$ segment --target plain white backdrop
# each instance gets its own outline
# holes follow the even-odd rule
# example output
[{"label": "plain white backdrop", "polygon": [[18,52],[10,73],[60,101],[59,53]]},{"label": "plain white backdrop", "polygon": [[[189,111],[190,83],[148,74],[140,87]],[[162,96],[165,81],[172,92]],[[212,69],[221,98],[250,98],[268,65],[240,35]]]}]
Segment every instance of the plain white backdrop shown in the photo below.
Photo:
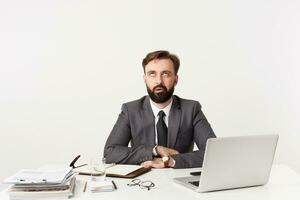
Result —
[{"label": "plain white backdrop", "polygon": [[1,160],[0,181],[22,168],[35,168],[47,164],[68,164],[76,155],[81,154],[84,159],[96,154],[102,154],[105,141],[118,116],[122,103],[136,99],[146,94],[142,77],[143,73],[141,62],[144,56],[150,51],[165,49],[178,55],[181,60],[178,85],[174,93],[185,98],[198,100],[202,104],[203,110],[218,137],[223,136],[278,133],[280,137],[275,159],[275,163],[283,163],[300,172],[300,139],[299,78],[300,26],[300,2],[296,0],[192,0],[188,1],[172,0],[151,0],[106,1],[46,0],[8,1],[0,0],[0,144]]}]

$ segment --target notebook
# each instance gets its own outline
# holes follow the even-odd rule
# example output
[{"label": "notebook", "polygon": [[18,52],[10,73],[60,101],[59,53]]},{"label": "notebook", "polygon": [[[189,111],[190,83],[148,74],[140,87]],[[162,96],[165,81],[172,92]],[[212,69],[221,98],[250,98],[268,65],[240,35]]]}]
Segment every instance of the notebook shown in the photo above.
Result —
[{"label": "notebook", "polygon": [[[145,168],[139,165],[118,164],[117,164],[113,164],[115,165],[108,166],[106,170],[106,176],[110,177],[129,178],[134,178],[145,173],[150,171],[152,169],[150,168]],[[79,175],[88,175],[99,176],[103,175],[103,172],[94,170],[91,170],[90,166],[86,165],[87,166],[80,167],[75,169],[75,171],[79,173]]]}]

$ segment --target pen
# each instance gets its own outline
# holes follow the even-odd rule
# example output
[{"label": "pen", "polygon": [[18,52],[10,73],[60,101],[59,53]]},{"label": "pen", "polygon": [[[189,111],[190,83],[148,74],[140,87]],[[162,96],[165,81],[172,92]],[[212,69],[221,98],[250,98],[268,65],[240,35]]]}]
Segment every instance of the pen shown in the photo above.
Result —
[{"label": "pen", "polygon": [[83,192],[85,192],[87,187],[87,181],[85,181],[85,183],[84,187]]},{"label": "pen", "polygon": [[88,164],[84,164],[80,165],[73,168],[77,168],[82,167],[87,165]]},{"label": "pen", "polygon": [[115,189],[116,191],[117,189],[117,187],[114,181],[112,179],[112,183]]}]

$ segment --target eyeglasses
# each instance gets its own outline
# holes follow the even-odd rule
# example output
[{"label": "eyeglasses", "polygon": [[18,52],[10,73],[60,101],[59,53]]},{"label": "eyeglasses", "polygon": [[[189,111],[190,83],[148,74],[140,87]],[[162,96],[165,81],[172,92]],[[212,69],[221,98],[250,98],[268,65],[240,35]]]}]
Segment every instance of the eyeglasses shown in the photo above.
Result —
[{"label": "eyeglasses", "polygon": [[127,186],[137,186],[137,184],[140,188],[149,190],[156,185],[151,181],[142,181],[139,179],[134,179],[129,183],[128,182]]}]

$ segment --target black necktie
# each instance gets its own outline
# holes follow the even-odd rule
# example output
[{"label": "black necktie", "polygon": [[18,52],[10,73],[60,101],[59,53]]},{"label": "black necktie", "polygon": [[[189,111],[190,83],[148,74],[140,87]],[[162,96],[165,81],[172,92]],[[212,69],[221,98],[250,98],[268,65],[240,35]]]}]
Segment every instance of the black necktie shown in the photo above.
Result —
[{"label": "black necktie", "polygon": [[163,119],[165,115],[166,114],[162,111],[161,110],[158,114],[159,118],[157,123],[156,126],[157,130],[158,144],[159,145],[166,147],[167,147],[167,141],[168,129]]}]

